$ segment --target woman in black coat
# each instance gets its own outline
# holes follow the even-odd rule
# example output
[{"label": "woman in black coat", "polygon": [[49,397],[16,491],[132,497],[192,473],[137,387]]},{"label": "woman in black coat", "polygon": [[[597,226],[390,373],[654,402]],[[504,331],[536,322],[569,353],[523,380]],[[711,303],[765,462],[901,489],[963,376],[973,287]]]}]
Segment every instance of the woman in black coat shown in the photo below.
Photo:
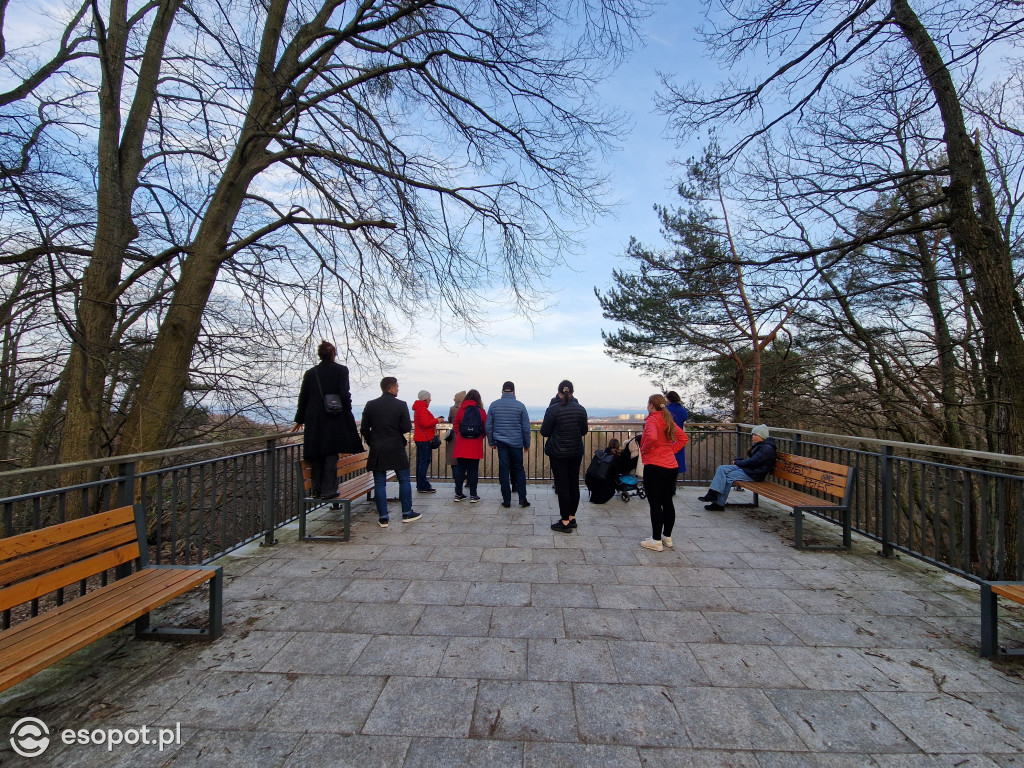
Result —
[{"label": "woman in black coat", "polygon": [[[300,390],[293,432],[304,427],[303,458],[310,463],[312,480],[311,495],[326,498],[337,498],[337,463],[339,454],[359,453],[364,450],[354,420],[349,382],[349,373],[346,367],[335,362],[336,347],[332,344],[323,340],[317,350],[321,363],[305,372]],[[339,394],[344,410],[337,414],[328,413],[324,404],[325,394]]]},{"label": "woman in black coat", "polygon": [[545,453],[549,459],[558,499],[560,520],[551,525],[552,530],[569,534],[577,527],[576,516],[580,500],[579,473],[584,453],[583,437],[588,431],[588,416],[586,410],[573,396],[574,389],[571,382],[564,380],[559,385],[559,401],[547,409],[540,430],[541,435],[547,438]]}]

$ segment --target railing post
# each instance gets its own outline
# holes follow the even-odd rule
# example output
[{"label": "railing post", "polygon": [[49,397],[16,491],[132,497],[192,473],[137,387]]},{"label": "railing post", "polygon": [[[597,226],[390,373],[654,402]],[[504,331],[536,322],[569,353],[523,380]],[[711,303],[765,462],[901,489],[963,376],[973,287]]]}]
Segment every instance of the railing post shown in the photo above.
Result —
[{"label": "railing post", "polygon": [[894,556],[892,541],[893,533],[893,506],[892,502],[893,476],[892,447],[887,445],[882,447],[880,456],[881,470],[881,503],[882,529],[881,533],[882,549],[880,553],[883,557],[890,558]]},{"label": "railing post", "polygon": [[794,432],[792,436],[792,446],[791,453],[795,455],[801,455],[801,436],[799,432]]},{"label": "railing post", "polygon": [[135,477],[136,463],[133,461],[118,465],[119,482],[117,502],[119,506],[129,506],[134,504],[135,498]]},{"label": "railing post", "polygon": [[[121,507],[134,505],[135,500],[135,477],[136,463],[132,462],[118,464],[119,483],[117,504]],[[115,571],[115,579],[120,579],[131,575],[133,563],[129,562],[116,566]],[[144,542],[139,542],[143,546],[149,546]]]},{"label": "railing post", "polygon": [[734,457],[742,457],[745,453],[742,448],[742,431],[740,426],[738,423],[735,427],[735,446]]},{"label": "railing post", "polygon": [[274,546],[277,542],[274,536],[275,529],[274,522],[274,512],[277,495],[276,460],[276,439],[269,439],[266,445],[264,463],[264,508],[263,513],[264,539],[259,546],[264,547]]}]

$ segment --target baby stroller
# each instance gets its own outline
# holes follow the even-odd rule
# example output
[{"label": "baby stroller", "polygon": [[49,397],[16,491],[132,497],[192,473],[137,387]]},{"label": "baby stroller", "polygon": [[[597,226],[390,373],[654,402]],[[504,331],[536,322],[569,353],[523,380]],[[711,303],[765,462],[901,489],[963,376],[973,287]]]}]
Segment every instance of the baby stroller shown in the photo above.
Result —
[{"label": "baby stroller", "polygon": [[640,435],[636,435],[624,444],[618,460],[616,468],[618,472],[614,482],[614,490],[624,502],[628,502],[631,496],[636,496],[640,499],[645,499],[646,495],[642,480],[636,474],[636,470],[639,459],[639,449]]}]

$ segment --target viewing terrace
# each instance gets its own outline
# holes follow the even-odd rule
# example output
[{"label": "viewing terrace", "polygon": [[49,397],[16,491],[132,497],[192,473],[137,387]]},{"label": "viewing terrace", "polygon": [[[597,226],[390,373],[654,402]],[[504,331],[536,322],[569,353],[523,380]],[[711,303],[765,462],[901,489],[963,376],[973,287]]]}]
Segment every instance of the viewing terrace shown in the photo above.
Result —
[{"label": "viewing terrace", "polygon": [[[835,767],[858,766],[1007,768],[1024,764],[1024,664],[979,657],[978,588],[968,579],[909,556],[884,558],[863,525],[850,552],[797,552],[792,546],[792,520],[783,508],[704,510],[698,486],[680,489],[674,551],[649,552],[638,545],[650,533],[646,502],[581,503],[578,531],[569,536],[550,531],[557,503],[548,481],[530,484],[531,508],[502,509],[496,484],[481,485],[481,504],[454,503],[443,479],[437,495],[415,495],[420,521],[379,529],[371,501],[355,504],[351,542],[298,542],[295,523],[285,522],[271,531],[272,547],[262,535],[214,560],[225,568],[224,636],[212,644],[136,643],[128,627],[0,694],[1,762],[5,765],[114,766],[638,766]],[[174,729],[181,742],[164,746],[63,744],[62,730]],[[5,740],[13,722],[31,715],[49,725],[52,742],[42,757],[17,757]],[[1007,645],[1024,645],[1024,616],[1008,608],[1002,613],[1001,638]],[[312,518],[313,533],[339,530],[339,513],[323,507]],[[201,594],[172,608],[175,619],[203,618]],[[809,539],[834,540],[835,526],[813,519],[804,532]],[[693,456],[694,480],[703,472],[696,443]]]}]

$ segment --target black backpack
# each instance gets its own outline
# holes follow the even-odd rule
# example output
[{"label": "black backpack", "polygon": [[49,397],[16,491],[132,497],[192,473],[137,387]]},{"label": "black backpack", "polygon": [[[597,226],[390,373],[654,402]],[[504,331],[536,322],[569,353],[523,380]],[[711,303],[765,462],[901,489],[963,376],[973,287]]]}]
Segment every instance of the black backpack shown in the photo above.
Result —
[{"label": "black backpack", "polygon": [[484,432],[484,427],[480,407],[476,405],[470,404],[465,408],[459,428],[459,435],[464,438],[471,439],[478,438],[482,436]]}]

